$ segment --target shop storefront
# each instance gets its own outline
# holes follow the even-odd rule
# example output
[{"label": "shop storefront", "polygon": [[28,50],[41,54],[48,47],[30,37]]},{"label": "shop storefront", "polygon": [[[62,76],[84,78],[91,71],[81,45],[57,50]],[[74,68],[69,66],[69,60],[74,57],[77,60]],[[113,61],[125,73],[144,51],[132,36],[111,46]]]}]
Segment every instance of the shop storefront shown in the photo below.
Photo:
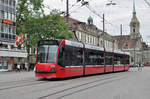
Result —
[{"label": "shop storefront", "polygon": [[15,69],[15,64],[19,63],[17,64],[23,64],[25,61],[27,57],[27,53],[25,51],[15,50],[16,51],[10,50],[8,50],[4,49],[6,50],[2,49],[4,50],[0,49],[0,71],[4,70],[5,71],[13,71],[14,67]]}]

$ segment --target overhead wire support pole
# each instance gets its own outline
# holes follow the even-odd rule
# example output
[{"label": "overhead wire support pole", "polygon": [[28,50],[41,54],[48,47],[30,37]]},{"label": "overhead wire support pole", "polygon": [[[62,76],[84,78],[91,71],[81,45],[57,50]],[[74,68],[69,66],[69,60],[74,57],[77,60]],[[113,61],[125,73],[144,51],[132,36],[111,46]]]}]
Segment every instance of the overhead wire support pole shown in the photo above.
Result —
[{"label": "overhead wire support pole", "polygon": [[66,39],[69,39],[69,0],[66,0]]},{"label": "overhead wire support pole", "polygon": [[122,43],[123,45],[122,41],[123,37],[122,39],[122,23],[120,26],[120,30],[121,38],[120,43],[121,41],[121,52],[122,50]]},{"label": "overhead wire support pole", "polygon": [[104,54],[104,73],[106,70],[106,55],[105,42],[105,15],[103,13],[103,42]]}]

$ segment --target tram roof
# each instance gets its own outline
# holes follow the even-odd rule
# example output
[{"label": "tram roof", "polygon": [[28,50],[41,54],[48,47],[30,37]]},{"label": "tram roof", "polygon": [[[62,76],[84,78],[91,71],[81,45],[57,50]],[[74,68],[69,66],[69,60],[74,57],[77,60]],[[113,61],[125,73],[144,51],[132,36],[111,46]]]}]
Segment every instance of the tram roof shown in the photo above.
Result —
[{"label": "tram roof", "polygon": [[65,40],[65,44],[67,45],[76,46],[74,47],[79,47],[83,48],[83,44],[80,42],[75,41]]},{"label": "tram roof", "polygon": [[[67,45],[76,46],[74,47],[79,47],[83,48],[83,46],[84,46],[82,42],[73,41],[69,40],[65,40],[65,44]],[[99,50],[100,51],[104,51],[104,48],[92,45],[86,44],[85,43],[85,47],[86,49]],[[115,50],[114,49],[114,53],[118,54],[122,54],[131,55],[127,52],[124,52],[120,50]],[[105,51],[109,52],[113,52],[113,50],[112,49],[108,49]]]},{"label": "tram roof", "polygon": [[90,49],[103,51],[105,50],[101,47],[96,46],[87,44],[85,44],[85,48]]}]

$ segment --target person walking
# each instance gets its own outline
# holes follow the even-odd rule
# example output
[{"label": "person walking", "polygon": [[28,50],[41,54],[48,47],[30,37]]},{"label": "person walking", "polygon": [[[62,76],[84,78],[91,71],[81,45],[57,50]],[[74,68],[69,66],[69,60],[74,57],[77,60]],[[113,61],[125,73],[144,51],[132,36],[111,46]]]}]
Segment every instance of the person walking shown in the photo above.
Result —
[{"label": "person walking", "polygon": [[25,63],[25,68],[27,72],[28,70],[28,65],[26,61]]},{"label": "person walking", "polygon": [[142,67],[140,62],[138,66],[138,71],[142,71]]},{"label": "person walking", "polygon": [[20,64],[17,65],[17,69],[20,73]]}]

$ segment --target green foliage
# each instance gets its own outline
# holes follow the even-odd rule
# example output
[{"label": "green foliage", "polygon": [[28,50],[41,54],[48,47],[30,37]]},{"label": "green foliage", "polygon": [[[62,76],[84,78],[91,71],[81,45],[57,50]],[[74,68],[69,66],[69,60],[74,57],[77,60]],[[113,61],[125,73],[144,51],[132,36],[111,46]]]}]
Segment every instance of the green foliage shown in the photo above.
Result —
[{"label": "green foliage", "polygon": [[[17,7],[17,22],[16,20],[17,26],[17,34],[22,33],[27,36],[25,37],[24,38],[24,43],[26,47],[34,47],[38,40],[49,38],[56,39],[65,39],[66,35],[66,25],[64,21],[63,21],[61,16],[59,15],[57,10],[53,10],[49,15],[45,15],[43,9],[43,0],[18,0]],[[69,36],[71,40],[73,37],[73,33],[71,32],[69,32]]]},{"label": "green foliage", "polygon": [[40,16],[40,15],[43,11],[43,0],[18,0],[17,5],[17,10],[16,17],[17,21],[16,19],[17,27],[17,34],[19,34],[19,33],[24,31],[25,29],[25,25],[27,20],[31,17],[36,16]]},{"label": "green foliage", "polygon": [[[66,27],[65,23],[62,19],[62,18],[59,14],[55,13],[51,13],[50,15],[43,15],[42,17],[38,17],[38,18],[33,17],[29,19],[27,24],[29,24],[26,27],[26,34],[27,32],[29,36],[30,34],[30,43],[31,45],[35,45],[36,44],[38,40],[50,38],[55,39],[65,39],[66,35]],[[69,37],[72,38],[73,38],[73,34],[71,31]]]}]

